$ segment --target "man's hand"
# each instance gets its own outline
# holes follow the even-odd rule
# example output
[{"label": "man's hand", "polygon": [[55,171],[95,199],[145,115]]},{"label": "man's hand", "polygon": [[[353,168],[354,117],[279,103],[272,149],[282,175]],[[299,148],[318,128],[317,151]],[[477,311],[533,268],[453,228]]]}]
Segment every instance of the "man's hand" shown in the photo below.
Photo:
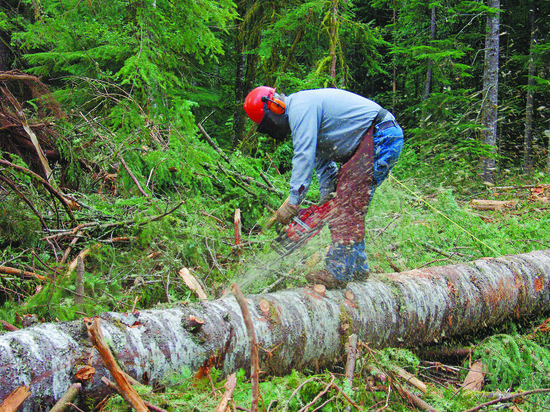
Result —
[{"label": "man's hand", "polygon": [[276,212],[276,218],[278,222],[287,225],[293,218],[293,217],[297,216],[299,212],[298,205],[292,205],[286,201]]}]

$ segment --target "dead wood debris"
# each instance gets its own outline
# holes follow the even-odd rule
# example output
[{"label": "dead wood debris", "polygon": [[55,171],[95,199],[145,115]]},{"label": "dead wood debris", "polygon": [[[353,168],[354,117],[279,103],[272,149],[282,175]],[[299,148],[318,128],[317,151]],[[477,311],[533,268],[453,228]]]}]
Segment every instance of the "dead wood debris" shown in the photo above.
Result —
[{"label": "dead wood debris", "polygon": [[148,412],[148,408],[132,386],[128,381],[125,374],[120,367],[106,343],[104,339],[101,331],[99,318],[95,318],[86,324],[90,340],[102,357],[107,368],[116,381],[117,385],[120,389],[121,396],[138,412]]},{"label": "dead wood debris", "polygon": [[27,386],[23,385],[14,390],[0,405],[0,412],[16,412],[21,404],[29,397],[31,393],[29,391]]},{"label": "dead wood debris", "polygon": [[473,363],[470,369],[461,386],[462,389],[473,391],[481,391],[485,382],[485,376],[488,370],[485,364],[479,360],[478,360]]},{"label": "dead wood debris", "polygon": [[56,403],[49,412],[62,412],[72,405],[72,403],[78,395],[81,389],[82,385],[81,383],[73,383],[66,392]]},{"label": "dead wood debris", "polygon": [[228,405],[233,396],[233,393],[235,389],[237,384],[236,373],[233,373],[227,377],[227,380],[224,386],[225,392],[217,407],[214,412],[226,412]]},{"label": "dead wood debris", "polygon": [[[33,171],[45,179],[49,178],[47,171],[49,167],[48,160],[56,161],[60,159],[60,154],[56,147],[56,140],[60,137],[53,124],[44,118],[53,117],[58,119],[66,117],[59,104],[52,96],[47,87],[40,81],[38,77],[26,74],[18,70],[0,72],[0,150],[20,156],[29,167]],[[24,102],[32,100],[38,104],[28,107],[28,109],[36,110],[36,115],[41,119],[37,122],[32,123],[28,121],[25,112],[27,108]],[[17,97],[10,91],[16,89],[19,93]]]},{"label": "dead wood debris", "polygon": [[242,292],[237,284],[233,282],[231,289],[241,309],[245,325],[246,325],[251,353],[251,373],[252,395],[252,400],[251,411],[254,412],[258,411],[259,399],[259,375],[260,371],[259,362],[258,348],[256,336],[248,305]]}]

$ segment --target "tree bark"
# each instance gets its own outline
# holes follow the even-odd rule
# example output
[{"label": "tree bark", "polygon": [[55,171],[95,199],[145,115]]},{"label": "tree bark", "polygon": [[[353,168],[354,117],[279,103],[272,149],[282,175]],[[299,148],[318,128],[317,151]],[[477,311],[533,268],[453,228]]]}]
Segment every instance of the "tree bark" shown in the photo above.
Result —
[{"label": "tree bark", "polygon": [[535,63],[536,57],[535,53],[536,39],[535,0],[529,0],[529,8],[530,6],[529,17],[531,33],[529,56],[527,90],[525,124],[523,169],[526,174],[531,175],[533,172],[532,156],[533,130],[534,104],[534,93],[536,69]]},{"label": "tree bark", "polygon": [[[548,310],[550,303],[550,249],[523,254],[483,259],[467,263],[396,273],[375,275],[365,282],[348,284],[345,290],[326,290],[324,295],[317,294],[313,288],[291,289],[269,294],[248,295],[247,301],[260,347],[267,349],[260,352],[260,368],[267,374],[285,374],[294,369],[321,369],[345,361],[345,341],[353,333],[373,347],[402,346],[411,347],[497,324],[505,320]],[[140,382],[149,383],[166,379],[169,375],[193,372],[203,366],[215,366],[226,374],[242,369],[250,370],[251,352],[246,328],[240,308],[234,296],[221,299],[168,309],[126,313],[106,313],[100,316],[102,333],[121,367]],[[76,366],[89,363],[91,349],[83,320],[54,324],[45,324],[0,335],[0,400],[4,399],[17,387],[28,384],[31,395],[22,406],[21,411],[33,411],[47,408],[54,404],[75,380]],[[84,395],[97,397],[102,394],[101,377],[110,375],[97,353],[92,358],[96,374],[82,385]],[[191,314],[205,321],[202,327],[188,330],[184,327]],[[352,291],[353,301],[346,298],[346,291]]]}]

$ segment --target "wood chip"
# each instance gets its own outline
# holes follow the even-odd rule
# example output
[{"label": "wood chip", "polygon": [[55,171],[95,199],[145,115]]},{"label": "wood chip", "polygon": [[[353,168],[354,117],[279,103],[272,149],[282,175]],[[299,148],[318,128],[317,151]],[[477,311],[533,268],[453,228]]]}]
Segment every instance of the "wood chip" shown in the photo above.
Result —
[{"label": "wood chip", "polygon": [[20,406],[27,398],[31,393],[29,391],[27,386],[23,385],[14,390],[0,405],[0,412],[16,412]]},{"label": "wood chip", "polygon": [[202,300],[209,300],[207,295],[198,281],[191,273],[188,268],[182,268],[178,273],[188,288],[194,291],[198,296]]}]

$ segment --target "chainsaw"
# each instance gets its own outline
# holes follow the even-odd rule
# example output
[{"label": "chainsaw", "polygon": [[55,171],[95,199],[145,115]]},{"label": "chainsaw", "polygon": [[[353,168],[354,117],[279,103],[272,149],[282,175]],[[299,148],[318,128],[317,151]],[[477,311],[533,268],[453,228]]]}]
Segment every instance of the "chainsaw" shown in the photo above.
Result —
[{"label": "chainsaw", "polygon": [[324,226],[330,219],[333,214],[335,203],[333,198],[325,203],[318,205],[313,205],[307,208],[301,209],[296,217],[287,225],[279,230],[278,236],[271,242],[271,247],[281,255],[288,255],[300,247],[305,245],[308,241],[319,233]]}]

